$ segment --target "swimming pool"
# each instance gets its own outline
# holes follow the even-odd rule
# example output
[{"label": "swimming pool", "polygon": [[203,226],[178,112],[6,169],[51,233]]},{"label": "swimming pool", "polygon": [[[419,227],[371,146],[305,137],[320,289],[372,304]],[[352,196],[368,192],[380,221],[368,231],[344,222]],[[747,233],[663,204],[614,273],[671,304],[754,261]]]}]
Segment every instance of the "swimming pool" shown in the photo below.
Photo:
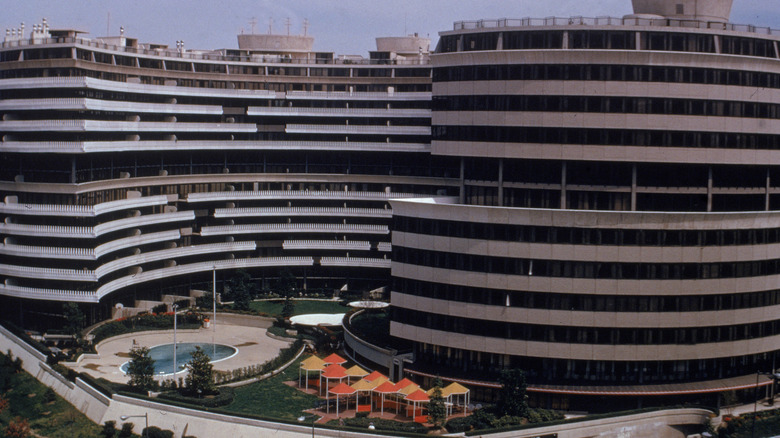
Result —
[{"label": "swimming pool", "polygon": [[[195,349],[196,346],[200,346],[203,351],[211,358],[211,363],[227,359],[238,353],[238,349],[231,346],[220,344],[216,344],[215,349],[212,343],[178,343],[176,350],[176,358],[178,373],[185,369],[185,364],[191,360],[191,354]],[[155,361],[155,375],[169,375],[173,373],[173,344],[163,344],[149,348],[150,357]],[[129,361],[120,366],[121,371],[126,375]]]}]

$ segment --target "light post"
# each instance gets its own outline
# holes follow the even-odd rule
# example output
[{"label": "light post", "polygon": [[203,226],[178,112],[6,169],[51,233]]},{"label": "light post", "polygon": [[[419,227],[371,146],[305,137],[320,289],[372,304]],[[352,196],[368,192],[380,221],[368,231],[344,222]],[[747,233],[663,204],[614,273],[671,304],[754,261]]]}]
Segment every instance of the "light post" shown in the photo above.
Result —
[{"label": "light post", "polygon": [[213,353],[212,357],[216,357],[216,347],[215,343],[216,329],[216,267],[217,266],[213,265],[213,289],[212,293],[213,299],[213,310],[212,325],[213,323],[212,335]]},{"label": "light post", "polygon": [[172,306],[174,321],[173,347],[173,378],[174,382],[176,381],[177,363],[177,316],[176,312],[178,307],[175,303]]},{"label": "light post", "polygon": [[314,438],[315,437],[314,432],[314,426],[316,419],[316,415],[312,414],[302,414],[297,418],[298,422],[303,423],[309,415],[311,418],[311,434],[312,438]]},{"label": "light post", "polygon": [[148,413],[146,413],[142,415],[126,415],[120,416],[121,421],[125,421],[130,418],[137,418],[144,417],[145,419],[145,430],[144,437],[148,438],[149,431],[148,428],[149,428],[148,421]]}]

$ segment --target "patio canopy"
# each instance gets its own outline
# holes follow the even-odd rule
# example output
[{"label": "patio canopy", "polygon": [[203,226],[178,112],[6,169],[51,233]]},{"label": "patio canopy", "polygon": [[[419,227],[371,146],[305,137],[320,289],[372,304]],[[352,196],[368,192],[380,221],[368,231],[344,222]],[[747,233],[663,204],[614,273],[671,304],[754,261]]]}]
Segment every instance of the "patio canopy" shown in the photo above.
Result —
[{"label": "patio canopy", "polygon": [[329,381],[332,379],[337,379],[340,383],[342,379],[347,378],[346,370],[344,367],[338,364],[331,364],[326,367],[320,374],[320,383],[322,378],[326,379],[326,389],[329,385]]},{"label": "patio canopy", "polygon": [[323,359],[326,364],[339,364],[339,365],[343,364],[347,362],[348,361],[335,353],[333,353]]},{"label": "patio canopy", "polygon": [[303,372],[305,372],[306,380],[305,388],[308,389],[309,380],[308,375],[310,372],[315,373],[320,373],[325,365],[325,362],[317,356],[312,355],[308,358],[302,361],[300,365],[299,374],[299,387],[300,385],[300,380]]},{"label": "patio canopy", "polygon": [[397,394],[398,390],[395,384],[388,380],[384,382],[375,388],[374,388],[373,392],[381,395],[381,411],[383,414],[385,396],[388,394]]},{"label": "patio canopy", "polygon": [[346,370],[346,373],[348,377],[349,378],[357,378],[359,379],[364,377],[368,375],[370,373],[357,365],[355,365]]},{"label": "patio canopy", "polygon": [[387,377],[377,371],[373,371],[368,375],[364,377],[364,379],[369,381],[373,381],[378,378],[383,378],[387,381]]},{"label": "patio canopy", "polygon": [[[338,385],[328,391],[329,394],[334,394],[336,397],[336,416],[339,417],[339,396],[344,395],[351,395],[357,392],[356,390],[350,386],[344,383],[339,383]],[[329,403],[328,405],[328,413],[329,411]],[[347,402],[347,408],[348,406],[348,400]]]}]

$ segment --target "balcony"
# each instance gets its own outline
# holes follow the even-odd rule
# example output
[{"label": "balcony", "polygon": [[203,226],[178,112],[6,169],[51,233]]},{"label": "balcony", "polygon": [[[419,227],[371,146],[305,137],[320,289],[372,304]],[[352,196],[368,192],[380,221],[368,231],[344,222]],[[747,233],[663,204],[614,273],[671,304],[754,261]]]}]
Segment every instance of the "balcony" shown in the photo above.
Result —
[{"label": "balcony", "polygon": [[348,257],[322,257],[320,263],[323,266],[354,267],[389,269],[391,268],[391,260],[389,259],[368,258]]},{"label": "balcony", "polygon": [[355,217],[392,218],[392,209],[372,208],[352,208],[330,207],[259,207],[257,208],[221,208],[215,209],[214,218],[248,217]]},{"label": "balcony", "polygon": [[8,244],[0,244],[0,254],[4,255],[42,259],[88,260],[96,260],[95,251],[91,248],[46,247]]},{"label": "balcony", "polygon": [[298,233],[324,233],[347,234],[375,234],[384,235],[389,234],[389,228],[385,225],[345,224],[265,224],[263,225],[234,225],[203,227],[200,234],[202,236],[236,235],[243,234],[275,234]]},{"label": "balcony", "polygon": [[[105,284],[95,292],[96,301],[114,291],[130,286],[160,279],[203,272],[210,272],[214,269],[221,270],[244,269],[258,267],[313,266],[313,259],[309,257],[267,257],[263,258],[256,258],[236,259],[202,262],[180,265],[143,272],[123,277]],[[54,299],[49,296],[44,299]],[[4,289],[0,289],[1,294]]]},{"label": "balcony", "polygon": [[37,110],[50,111],[55,110],[66,111],[86,111],[84,110],[138,113],[219,115],[223,114],[222,106],[216,105],[163,104],[122,101],[114,101],[86,98],[44,98],[40,99],[9,99],[0,101],[0,111],[28,111]]},{"label": "balcony", "polygon": [[361,151],[376,152],[415,152],[428,153],[431,149],[430,143],[366,142],[331,141],[239,141],[198,140],[194,141],[140,141],[74,142],[0,142],[0,146],[6,152],[31,153],[85,153],[131,151],[200,150],[246,150],[257,151],[268,150],[272,151],[279,150]]},{"label": "balcony", "polygon": [[0,213],[33,216],[85,217],[92,217],[107,213],[128,209],[134,209],[144,207],[163,205],[167,205],[169,200],[167,196],[163,195],[149,197],[131,198],[97,204],[93,206],[71,205],[36,204],[0,203]]},{"label": "balcony", "polygon": [[249,107],[247,111],[247,115],[254,116],[286,116],[295,117],[299,116],[324,117],[376,118],[431,118],[431,109],[396,109],[392,108],[388,109],[360,108],[313,108],[291,107]]},{"label": "balcony", "polygon": [[372,248],[370,242],[366,241],[329,240],[285,240],[283,243],[283,250],[325,250],[368,251]]},{"label": "balcony", "polygon": [[94,249],[95,255],[97,257],[101,257],[112,252],[122,249],[136,247],[148,244],[169,241],[173,241],[179,239],[181,235],[179,230],[169,230],[171,231],[166,231],[147,234],[143,234],[114,240],[98,246]]},{"label": "balcony", "polygon": [[164,132],[169,133],[183,132],[187,133],[200,132],[209,133],[213,132],[220,133],[252,133],[257,132],[257,126],[253,124],[225,123],[201,123],[179,122],[142,122],[120,121],[85,120],[8,120],[0,122],[0,130],[10,132],[23,132],[38,131],[61,132],[123,132],[127,133],[136,132]]},{"label": "balcony", "polygon": [[337,191],[281,190],[271,190],[267,191],[241,191],[198,193],[190,193],[186,200],[189,203],[222,201],[237,200],[288,200],[293,199],[316,200],[326,199],[343,200],[375,200],[379,201],[400,198],[411,198],[421,196],[409,193],[350,191]]},{"label": "balcony", "polygon": [[350,91],[340,92],[310,91],[288,91],[285,97],[289,100],[296,100],[300,99],[311,100],[350,100],[391,101],[395,100],[404,101],[430,101],[432,98],[432,92],[348,92]]},{"label": "balcony", "polygon": [[[358,135],[362,134],[385,135],[406,135],[431,136],[431,126],[425,126],[387,125],[329,125],[307,124],[287,124],[285,128],[285,133],[318,134],[351,134]],[[1,129],[3,124],[0,124]]]},{"label": "balcony", "polygon": [[7,89],[15,90],[26,89],[71,88],[122,92],[171,96],[195,96],[231,98],[272,99],[276,98],[276,91],[260,90],[221,89],[139,84],[113,81],[84,77],[49,77],[45,78],[0,79],[0,90]]},{"label": "balcony", "polygon": [[86,270],[58,269],[10,265],[2,264],[0,267],[0,275],[15,277],[68,281],[95,282],[99,281],[94,271]]},{"label": "balcony", "polygon": [[215,254],[229,252],[252,251],[256,249],[256,244],[253,242],[228,242],[226,243],[220,243],[179,247],[155,251],[144,253],[111,261],[97,268],[95,272],[98,278],[102,277],[110,273],[126,268],[152,262],[170,260],[174,260],[178,258],[207,254]]},{"label": "balcony", "polygon": [[53,289],[47,289],[23,287],[11,285],[0,284],[0,295],[7,296],[39,300],[52,300],[64,302],[78,302],[95,303],[100,300],[93,291],[84,291]]}]

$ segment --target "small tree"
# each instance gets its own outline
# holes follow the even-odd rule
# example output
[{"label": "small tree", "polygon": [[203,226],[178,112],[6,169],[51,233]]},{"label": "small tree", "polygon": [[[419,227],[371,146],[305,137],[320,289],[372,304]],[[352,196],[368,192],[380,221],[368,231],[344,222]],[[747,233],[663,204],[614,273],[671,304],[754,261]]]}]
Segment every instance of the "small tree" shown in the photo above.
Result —
[{"label": "small tree", "polygon": [[130,350],[130,355],[131,359],[128,365],[127,373],[130,377],[128,385],[145,390],[153,390],[157,388],[157,383],[154,379],[154,361],[149,354],[149,348],[145,347],[135,347]]},{"label": "small tree", "polygon": [[286,297],[281,311],[281,316],[284,318],[290,318],[294,313],[295,307],[295,303],[292,299],[291,297]]},{"label": "small tree", "polygon": [[213,381],[213,367],[207,354],[197,345],[191,354],[192,358],[186,365],[188,373],[185,379],[186,391],[190,396],[199,395],[208,395],[215,392],[215,387]]},{"label": "small tree", "polygon": [[195,303],[196,307],[203,309],[212,309],[214,303],[213,300],[213,294],[210,290],[202,295],[195,298]]},{"label": "small tree", "polygon": [[445,401],[442,392],[442,382],[439,376],[436,376],[433,385],[433,391],[428,405],[429,417],[430,422],[437,428],[441,428],[445,421],[447,415]]},{"label": "small tree", "polygon": [[501,385],[496,410],[498,416],[526,417],[528,412],[527,399],[526,391],[527,387],[525,373],[519,369],[508,369],[502,371],[499,378]]},{"label": "small tree", "polygon": [[239,310],[248,310],[250,302],[256,294],[256,285],[252,280],[251,276],[244,270],[238,270],[233,277],[231,277],[226,286],[225,294],[228,300],[233,301],[233,308]]},{"label": "small tree", "polygon": [[106,421],[102,427],[100,434],[100,438],[115,438],[117,430],[115,421],[111,420],[112,421]]},{"label": "small tree", "polygon": [[76,303],[70,302],[63,305],[63,314],[66,321],[66,326],[65,326],[67,333],[73,336],[77,341],[81,339],[81,331],[84,326],[86,318],[84,314]]},{"label": "small tree", "polygon": [[133,434],[134,424],[130,422],[125,422],[127,423],[123,423],[118,435],[118,438],[130,438]]}]

